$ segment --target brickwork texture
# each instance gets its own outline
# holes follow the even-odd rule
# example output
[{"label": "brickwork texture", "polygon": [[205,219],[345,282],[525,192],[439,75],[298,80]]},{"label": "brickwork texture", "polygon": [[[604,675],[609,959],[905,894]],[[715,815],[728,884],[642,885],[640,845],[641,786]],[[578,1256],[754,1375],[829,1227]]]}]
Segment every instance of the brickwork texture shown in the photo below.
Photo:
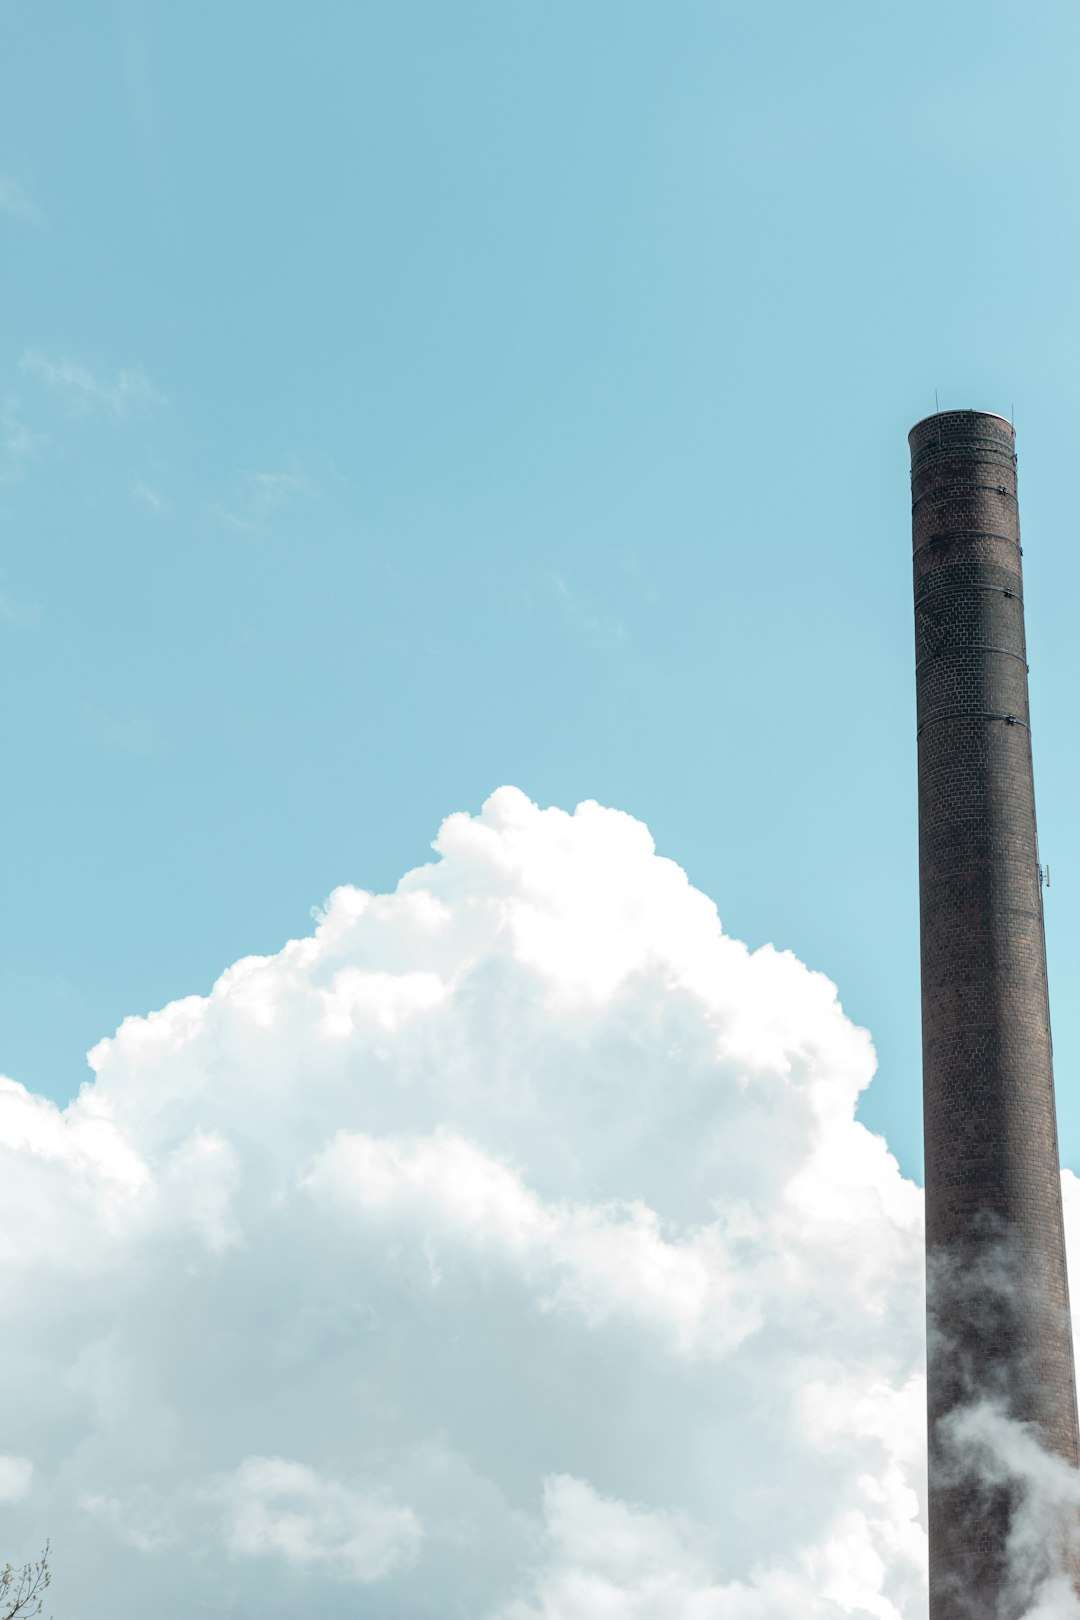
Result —
[{"label": "brickwork texture", "polygon": [[[909,437],[911,451],[918,750],[926,1211],[931,1620],[1007,1620],[1023,1611],[1010,1566],[1009,1535],[1017,1509],[1016,1485],[995,1483],[964,1437],[964,1415],[983,1402],[1034,1428],[1044,1446],[1076,1465],[1078,1458],[1077,1412],[1063,1233],[1039,858],[1035,815],[1014,434],[1009,422],[984,412],[941,412],[916,425]],[[1056,1557],[1060,1527],[1047,1525],[1047,1569]]]}]

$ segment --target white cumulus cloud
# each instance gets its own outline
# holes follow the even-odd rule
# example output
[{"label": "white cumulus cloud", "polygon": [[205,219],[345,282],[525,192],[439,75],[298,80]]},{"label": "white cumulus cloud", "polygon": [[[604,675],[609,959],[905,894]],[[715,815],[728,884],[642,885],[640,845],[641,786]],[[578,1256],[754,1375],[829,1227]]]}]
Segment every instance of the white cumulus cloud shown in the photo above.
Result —
[{"label": "white cumulus cloud", "polygon": [[0,1454],[0,1501],[9,1503],[20,1501],[29,1491],[33,1474],[33,1465],[27,1458]]},{"label": "white cumulus cloud", "polygon": [[921,1194],[854,1114],[875,1065],[870,1038],[846,1019],[831,982],[772,946],[753,952],[724,934],[715,909],[632,817],[587,802],[569,815],[502,788],[476,816],[451,815],[436,840],[436,858],[382,896],[338,888],[309,936],[226,969],[211,992],[127,1021],[90,1055],[95,1077],[64,1112],[9,1080],[0,1091],[0,1380],[20,1397],[6,1409],[4,1446],[33,1465],[34,1483],[6,1520],[13,1559],[52,1536],[59,1613],[67,1570],[84,1615],[370,1614],[382,1620],[769,1620],[798,1611],[819,1619],[913,1620],[926,1605],[923,1519]]},{"label": "white cumulus cloud", "polygon": [[381,1579],[396,1568],[415,1559],[423,1534],[415,1513],[376,1494],[356,1492],[338,1482],[321,1479],[311,1468],[279,1458],[253,1457],[245,1460],[222,1487],[220,1495],[228,1513],[230,1550],[246,1557],[278,1556],[297,1566],[319,1565],[336,1576],[367,1584]]}]

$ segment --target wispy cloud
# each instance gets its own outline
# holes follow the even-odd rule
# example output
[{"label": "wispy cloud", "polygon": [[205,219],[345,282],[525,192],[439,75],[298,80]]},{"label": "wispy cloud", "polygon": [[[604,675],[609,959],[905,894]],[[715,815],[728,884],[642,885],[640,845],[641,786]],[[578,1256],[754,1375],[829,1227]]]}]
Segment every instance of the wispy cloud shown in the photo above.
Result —
[{"label": "wispy cloud", "polygon": [[0,212],[31,223],[41,223],[41,213],[23,186],[11,176],[0,174]]},{"label": "wispy cloud", "polygon": [[65,356],[55,361],[35,349],[26,349],[19,362],[19,371],[36,379],[65,400],[75,415],[103,412],[119,417],[140,413],[164,402],[163,398],[140,369],[130,368],[119,370],[111,380],[99,378],[87,368]]},{"label": "wispy cloud", "polygon": [[589,594],[581,591],[570,584],[560,574],[552,574],[549,579],[560,611],[567,624],[578,633],[590,638],[607,641],[624,639],[627,634],[626,627],[620,620],[607,617]]},{"label": "wispy cloud", "polygon": [[87,714],[88,727],[100,745],[107,751],[118,755],[145,758],[160,753],[164,747],[164,739],[152,720],[144,715],[133,713],[115,713],[96,709]]},{"label": "wispy cloud", "polygon": [[303,475],[278,472],[257,472],[248,475],[245,480],[250,503],[256,510],[265,511],[283,504],[297,495],[309,491],[308,481]]},{"label": "wispy cloud", "polygon": [[140,479],[134,484],[131,497],[154,513],[161,511],[165,503],[159,492],[146,482]]},{"label": "wispy cloud", "polygon": [[147,14],[148,8],[138,0],[129,0],[115,9],[118,28],[119,66],[129,127],[134,147],[143,164],[147,179],[155,185],[160,181],[162,145],[161,100],[157,85],[156,52]]},{"label": "wispy cloud", "polygon": [[213,509],[213,513],[221,522],[242,533],[262,534],[268,532],[268,520],[272,514],[299,498],[311,495],[316,488],[304,473],[257,471],[245,473],[239,477],[232,497],[227,505],[219,503]]},{"label": "wispy cloud", "polygon": [[11,481],[19,475],[25,462],[45,443],[45,436],[30,429],[18,416],[19,402],[15,395],[8,395],[0,405],[0,484]]}]

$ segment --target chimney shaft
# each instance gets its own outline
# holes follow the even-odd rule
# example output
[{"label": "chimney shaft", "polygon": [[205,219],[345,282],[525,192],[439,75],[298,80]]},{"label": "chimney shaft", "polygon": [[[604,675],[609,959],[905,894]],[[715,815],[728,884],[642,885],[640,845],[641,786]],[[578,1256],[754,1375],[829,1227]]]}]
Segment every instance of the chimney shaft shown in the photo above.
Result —
[{"label": "chimney shaft", "polygon": [[[1002,418],[975,411],[939,412],[911,431],[918,749],[928,1337],[930,1620],[1005,1620],[1025,1607],[1010,1582],[1005,1549],[1015,1511],[1016,1489],[979,1458],[967,1427],[972,1409],[990,1407],[1034,1427],[1046,1448],[1078,1464],[1077,1412],[1066,1273],[1046,975],[1041,876],[1036,832],[1013,427]],[[1060,1545],[1070,1526],[1046,1524],[1045,1574],[1070,1562]]]}]

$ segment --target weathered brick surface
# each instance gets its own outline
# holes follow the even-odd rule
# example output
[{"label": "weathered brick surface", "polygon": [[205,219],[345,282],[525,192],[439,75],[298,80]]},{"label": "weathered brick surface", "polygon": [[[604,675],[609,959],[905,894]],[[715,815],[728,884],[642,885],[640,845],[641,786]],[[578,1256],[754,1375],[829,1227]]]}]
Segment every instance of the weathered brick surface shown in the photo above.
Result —
[{"label": "weathered brick surface", "polygon": [[[1033,778],[1014,441],[1012,427],[999,417],[968,411],[940,413],[918,424],[911,432],[918,745],[929,1369],[931,1620],[1004,1619],[1016,1611],[1004,1555],[1014,1504],[1007,1488],[986,1489],[984,1472],[954,1440],[950,1413],[987,1397],[1039,1431],[1047,1447],[1078,1463],[1077,1414],[1065,1263]],[[1048,1557],[1056,1530],[1047,1525]]]}]

